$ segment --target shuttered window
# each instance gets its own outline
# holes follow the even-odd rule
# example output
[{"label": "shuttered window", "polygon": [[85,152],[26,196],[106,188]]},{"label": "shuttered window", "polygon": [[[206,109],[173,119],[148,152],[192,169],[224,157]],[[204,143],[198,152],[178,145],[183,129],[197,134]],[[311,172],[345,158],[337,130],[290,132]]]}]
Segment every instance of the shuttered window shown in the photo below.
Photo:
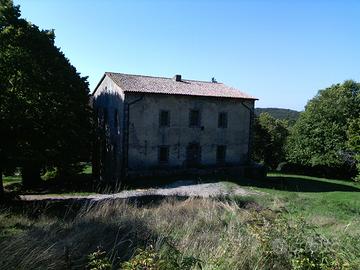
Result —
[{"label": "shuttered window", "polygon": [[159,114],[159,126],[162,127],[166,127],[170,126],[170,112],[165,110],[161,110]]},{"label": "shuttered window", "polygon": [[192,127],[199,127],[200,125],[200,111],[198,110],[190,110],[189,115],[189,126]]},{"label": "shuttered window", "polygon": [[161,146],[159,147],[158,156],[158,162],[161,164],[165,164],[169,162],[169,146]]},{"label": "shuttered window", "polygon": [[218,127],[221,128],[227,128],[228,124],[227,113],[225,112],[220,112],[218,116]]}]

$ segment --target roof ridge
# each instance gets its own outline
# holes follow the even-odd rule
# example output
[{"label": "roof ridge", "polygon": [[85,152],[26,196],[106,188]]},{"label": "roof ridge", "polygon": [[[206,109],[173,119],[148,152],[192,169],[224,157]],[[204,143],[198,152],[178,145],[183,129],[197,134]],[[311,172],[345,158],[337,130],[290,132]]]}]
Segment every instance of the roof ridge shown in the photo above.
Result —
[{"label": "roof ridge", "polygon": [[105,74],[117,74],[131,76],[145,77],[150,78],[155,78],[166,79],[170,79],[172,78],[157,76],[151,76],[147,75],[135,74],[124,73],[118,72],[105,72]]},{"label": "roof ridge", "polygon": [[[143,77],[152,78],[167,79],[171,80],[174,78],[168,77],[158,76],[154,76],[138,74],[133,74],[118,72],[105,72],[105,74],[118,74],[130,76],[134,76]],[[183,81],[203,82],[204,83],[214,83],[210,81],[199,80],[189,79],[184,79],[182,78]],[[221,82],[215,82],[218,84],[224,84]]]}]

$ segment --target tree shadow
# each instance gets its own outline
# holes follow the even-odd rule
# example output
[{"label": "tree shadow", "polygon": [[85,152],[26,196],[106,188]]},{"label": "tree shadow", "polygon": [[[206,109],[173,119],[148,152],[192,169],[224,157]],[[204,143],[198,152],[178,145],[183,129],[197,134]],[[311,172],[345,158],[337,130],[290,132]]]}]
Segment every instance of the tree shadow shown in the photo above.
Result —
[{"label": "tree shadow", "polygon": [[[0,269],[27,268],[31,265],[31,268],[42,268],[46,265],[50,265],[55,261],[58,269],[84,269],[88,261],[88,255],[100,249],[105,252],[113,262],[114,266],[131,258],[136,250],[147,246],[156,242],[159,237],[157,233],[145,223],[143,219],[136,216],[127,215],[123,216],[118,214],[119,219],[112,219],[111,216],[99,215],[93,218],[80,216],[74,217],[76,222],[67,222],[66,219],[60,218],[54,222],[50,222],[41,226],[33,226],[26,228],[22,234],[9,237],[0,242],[0,247],[4,252],[0,257]],[[35,250],[37,251],[33,258],[19,259],[18,255],[22,252],[26,254]],[[46,252],[47,256],[41,257],[41,254]],[[115,207],[114,213],[118,210]]]},{"label": "tree shadow", "polygon": [[263,179],[257,179],[239,178],[235,180],[231,181],[242,186],[249,186],[261,188],[265,188],[277,190],[297,192],[330,192],[334,191],[351,192],[360,192],[360,188],[354,187],[349,185],[336,183],[312,179],[307,179],[297,176],[287,176],[268,176]]}]

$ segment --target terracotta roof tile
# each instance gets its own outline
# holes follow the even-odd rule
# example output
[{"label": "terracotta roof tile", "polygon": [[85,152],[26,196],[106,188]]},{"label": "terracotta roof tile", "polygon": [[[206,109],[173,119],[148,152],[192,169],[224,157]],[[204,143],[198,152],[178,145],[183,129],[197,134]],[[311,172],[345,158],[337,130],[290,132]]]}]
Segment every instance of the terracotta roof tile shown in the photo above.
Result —
[{"label": "terracotta roof tile", "polygon": [[147,93],[164,94],[183,95],[198,96],[219,97],[249,99],[257,100],[257,98],[251,96],[234,88],[228,86],[222,83],[216,83],[183,79],[180,81],[176,81],[172,78],[156,77],[118,73],[107,72],[104,74],[108,76],[125,92],[134,92]]}]

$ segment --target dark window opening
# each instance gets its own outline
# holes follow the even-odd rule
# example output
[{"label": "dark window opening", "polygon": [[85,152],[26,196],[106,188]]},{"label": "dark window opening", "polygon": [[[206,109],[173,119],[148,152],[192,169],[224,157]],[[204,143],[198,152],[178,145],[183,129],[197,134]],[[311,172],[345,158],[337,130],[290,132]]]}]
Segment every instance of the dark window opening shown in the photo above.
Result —
[{"label": "dark window opening", "polygon": [[227,128],[228,124],[227,113],[225,112],[221,112],[220,114],[219,112],[218,119],[218,127],[221,128]]},{"label": "dark window opening", "polygon": [[113,147],[113,161],[116,162],[117,162],[117,150],[118,152],[117,148],[117,144],[114,144]]},{"label": "dark window opening", "polygon": [[103,125],[104,129],[107,127],[108,123],[108,112],[107,108],[104,108],[103,111]]},{"label": "dark window opening", "polygon": [[119,124],[119,120],[118,111],[116,108],[114,111],[114,127],[116,131],[117,132],[118,132]]},{"label": "dark window opening", "polygon": [[100,108],[96,108],[95,117],[96,115],[96,123],[98,128],[102,127],[101,126],[101,110]]},{"label": "dark window opening", "polygon": [[216,155],[216,159],[218,164],[225,164],[226,158],[226,146],[224,145],[219,145],[217,146]]},{"label": "dark window opening", "polygon": [[199,127],[200,125],[200,111],[198,110],[190,110],[189,119],[189,126],[192,127]]},{"label": "dark window opening", "polygon": [[169,146],[161,146],[159,147],[158,160],[160,164],[165,164],[169,162]]},{"label": "dark window opening", "polygon": [[190,167],[195,167],[201,164],[201,148],[199,144],[200,143],[189,143],[188,147],[187,145],[187,150],[186,155],[187,153],[187,166]]},{"label": "dark window opening", "polygon": [[161,110],[159,116],[159,126],[162,127],[166,127],[170,126],[170,113],[169,111]]}]

